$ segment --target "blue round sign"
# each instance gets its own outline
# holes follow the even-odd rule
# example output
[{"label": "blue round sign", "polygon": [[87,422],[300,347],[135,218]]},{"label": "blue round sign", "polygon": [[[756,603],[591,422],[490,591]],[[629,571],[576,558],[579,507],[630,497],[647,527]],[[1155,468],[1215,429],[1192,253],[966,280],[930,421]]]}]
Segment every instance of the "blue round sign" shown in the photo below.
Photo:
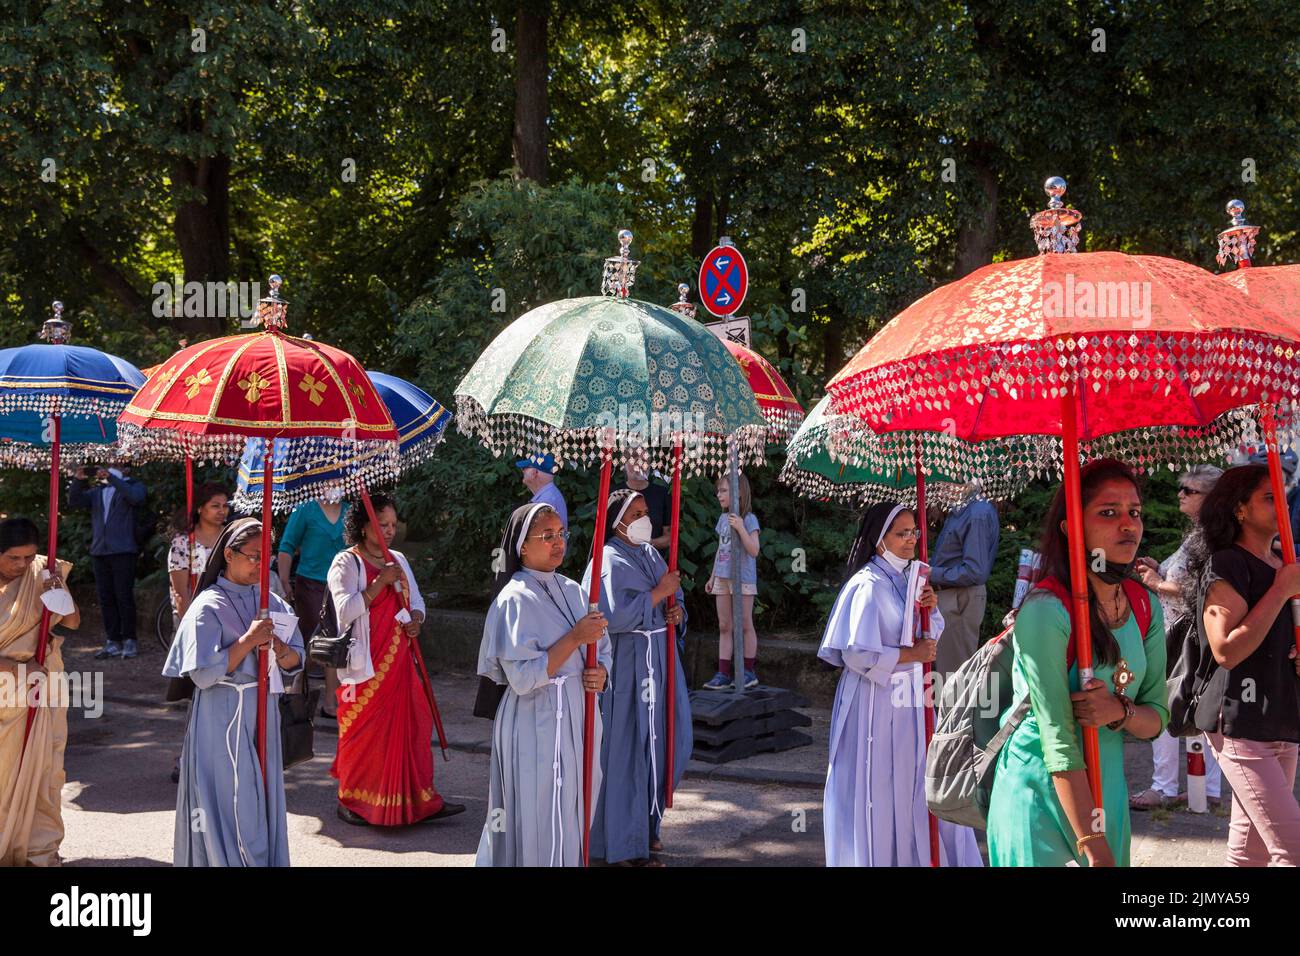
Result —
[{"label": "blue round sign", "polygon": [[717,246],[708,253],[701,264],[697,285],[701,302],[710,313],[718,318],[732,316],[740,307],[747,293],[748,276],[746,263],[739,250],[732,246]]}]

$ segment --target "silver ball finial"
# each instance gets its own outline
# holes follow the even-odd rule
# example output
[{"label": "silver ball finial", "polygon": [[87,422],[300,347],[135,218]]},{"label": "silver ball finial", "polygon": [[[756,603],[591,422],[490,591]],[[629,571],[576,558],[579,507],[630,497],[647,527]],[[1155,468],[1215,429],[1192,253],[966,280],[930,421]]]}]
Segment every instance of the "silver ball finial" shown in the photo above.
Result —
[{"label": "silver ball finial", "polygon": [[619,299],[626,299],[631,289],[639,262],[630,258],[630,247],[634,237],[631,230],[624,228],[618,232],[620,250],[618,255],[607,258],[604,263],[601,288],[603,294]]},{"label": "silver ball finial", "polygon": [[696,314],[696,306],[688,301],[688,295],[690,287],[687,283],[683,282],[678,284],[679,301],[671,305],[672,310],[685,317],[690,319],[694,319]]},{"label": "silver ball finial", "polygon": [[1046,180],[1043,187],[1046,194],[1050,197],[1049,208],[1060,208],[1063,204],[1062,197],[1066,193],[1068,184],[1064,178],[1059,176],[1052,176]]},{"label": "silver ball finial", "polygon": [[264,329],[283,329],[287,327],[287,311],[288,301],[281,296],[280,291],[283,281],[282,277],[277,274],[273,274],[268,278],[269,294],[258,301],[256,323],[260,323]]},{"label": "silver ball finial", "polygon": [[1231,261],[1241,266],[1249,266],[1254,253],[1257,237],[1260,227],[1249,224],[1244,217],[1245,203],[1238,199],[1232,199],[1226,203],[1225,210],[1231,218],[1230,226],[1218,234],[1218,251],[1215,259],[1221,267]]},{"label": "silver ball finial", "polygon": [[1062,176],[1051,176],[1044,183],[1043,188],[1049,199],[1047,208],[1036,213],[1030,219],[1030,226],[1040,253],[1072,253],[1077,251],[1082,213],[1064,203],[1062,198],[1067,191],[1067,182]]},{"label": "silver ball finial", "polygon": [[67,320],[63,318],[64,306],[63,301],[56,300],[51,304],[52,316],[43,323],[39,336],[43,340],[51,344],[65,344],[69,341],[71,329]]}]

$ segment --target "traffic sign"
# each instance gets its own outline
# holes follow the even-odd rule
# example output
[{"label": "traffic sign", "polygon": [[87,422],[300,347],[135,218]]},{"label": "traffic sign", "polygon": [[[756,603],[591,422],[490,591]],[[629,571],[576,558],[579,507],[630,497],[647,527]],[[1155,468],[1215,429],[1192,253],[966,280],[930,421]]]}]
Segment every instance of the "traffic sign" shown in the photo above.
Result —
[{"label": "traffic sign", "polygon": [[705,328],[721,341],[725,343],[729,341],[751,348],[751,337],[750,320],[748,316],[744,316],[718,322],[705,324]]},{"label": "traffic sign", "polygon": [[701,264],[697,286],[702,304],[712,315],[722,318],[732,315],[740,308],[746,296],[748,280],[747,266],[738,249],[731,245],[718,245],[708,253]]}]

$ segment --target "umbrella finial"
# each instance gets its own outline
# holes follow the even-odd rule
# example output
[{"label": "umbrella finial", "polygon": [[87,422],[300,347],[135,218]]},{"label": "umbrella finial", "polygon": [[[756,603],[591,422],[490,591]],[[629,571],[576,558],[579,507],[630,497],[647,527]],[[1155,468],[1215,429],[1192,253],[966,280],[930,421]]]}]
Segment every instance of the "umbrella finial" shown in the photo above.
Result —
[{"label": "umbrella finial", "polygon": [[1066,205],[1062,199],[1067,189],[1066,179],[1054,175],[1045,181],[1044,190],[1050,198],[1047,209],[1034,213],[1029,222],[1040,253],[1072,253],[1077,251],[1082,213],[1076,209]]},{"label": "umbrella finial", "polygon": [[630,247],[634,237],[630,230],[624,229],[617,234],[621,249],[619,255],[605,259],[601,288],[602,294],[622,299],[626,299],[634,281],[636,271],[640,261],[630,259]]},{"label": "umbrella finial", "polygon": [[1225,210],[1231,218],[1231,226],[1218,234],[1218,252],[1215,259],[1221,267],[1230,260],[1240,266],[1249,266],[1255,249],[1257,235],[1261,227],[1249,224],[1244,217],[1245,205],[1240,199],[1232,199],[1226,205]]},{"label": "umbrella finial", "polygon": [[287,329],[287,309],[288,303],[280,294],[280,289],[283,282],[282,277],[277,274],[273,274],[269,278],[270,293],[265,297],[259,300],[255,322],[261,324],[264,329]]},{"label": "umbrella finial", "polygon": [[686,318],[690,319],[694,319],[696,315],[696,306],[687,300],[690,287],[687,283],[683,282],[678,284],[679,301],[671,306],[672,310]]},{"label": "umbrella finial", "polygon": [[53,316],[44,322],[39,337],[51,344],[66,344],[70,338],[70,324],[63,318],[64,304],[56,299],[52,304]]}]

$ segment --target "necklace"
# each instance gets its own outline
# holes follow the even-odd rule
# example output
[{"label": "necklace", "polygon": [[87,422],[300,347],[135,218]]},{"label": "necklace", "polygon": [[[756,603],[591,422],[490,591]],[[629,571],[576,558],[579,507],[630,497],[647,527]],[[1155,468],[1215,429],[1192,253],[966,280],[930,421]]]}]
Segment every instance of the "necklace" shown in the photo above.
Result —
[{"label": "necklace", "polygon": [[381,566],[384,562],[384,557],[382,553],[376,555],[370,552],[367,546],[363,544],[357,549],[366,557],[373,562],[378,562]]},{"label": "necklace", "polygon": [[1112,608],[1107,608],[1108,625],[1112,627],[1118,624],[1121,618],[1121,602],[1123,595],[1123,589],[1122,585],[1116,585],[1113,593]]}]

